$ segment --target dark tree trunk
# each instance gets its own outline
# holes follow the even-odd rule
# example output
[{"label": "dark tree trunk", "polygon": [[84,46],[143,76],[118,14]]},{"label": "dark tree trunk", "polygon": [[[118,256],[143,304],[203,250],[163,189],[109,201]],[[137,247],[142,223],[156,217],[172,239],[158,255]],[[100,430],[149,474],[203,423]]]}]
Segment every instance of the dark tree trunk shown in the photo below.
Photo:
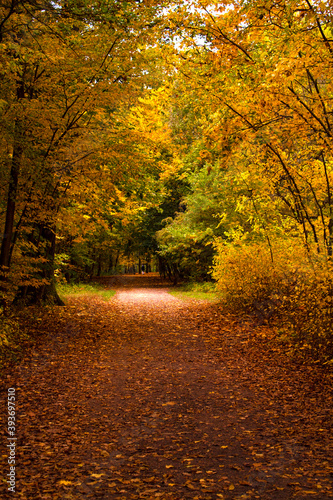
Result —
[{"label": "dark tree trunk", "polygon": [[173,273],[173,284],[175,287],[178,283],[179,277],[180,279],[180,274],[178,268],[176,264],[174,264],[172,265]]},{"label": "dark tree trunk", "polygon": [[102,258],[99,254],[98,261],[97,276],[100,277],[102,272]]},{"label": "dark tree trunk", "polygon": [[115,271],[116,269],[117,268],[119,259],[120,252],[118,249],[115,262],[114,267],[115,265]]},{"label": "dark tree trunk", "polygon": [[107,273],[110,274],[111,270],[112,272],[113,264],[113,258],[112,253],[109,257],[109,260],[108,269]]},{"label": "dark tree trunk", "polygon": [[21,133],[21,128],[17,120],[15,127],[15,132],[13,154],[9,179],[5,224],[1,247],[0,258],[0,268],[5,269],[10,269],[11,251],[14,229],[14,222],[15,212],[17,193],[20,165],[23,152]]},{"label": "dark tree trunk", "polygon": [[170,267],[167,261],[166,263],[166,267],[169,280],[172,281],[172,272]]},{"label": "dark tree trunk", "polygon": [[158,265],[159,273],[161,277],[163,276],[164,280],[166,277],[166,269],[164,259],[163,261],[162,257],[158,256]]},{"label": "dark tree trunk", "polygon": [[39,255],[46,258],[46,263],[40,264],[36,270],[35,277],[37,279],[43,280],[48,282],[36,287],[36,286],[29,285],[20,289],[15,300],[17,302],[24,302],[25,305],[40,304],[44,304],[65,305],[57,293],[54,274],[55,247],[56,239],[56,231],[55,226],[51,227],[43,225],[39,226],[39,234],[40,238],[45,245],[43,254]]}]

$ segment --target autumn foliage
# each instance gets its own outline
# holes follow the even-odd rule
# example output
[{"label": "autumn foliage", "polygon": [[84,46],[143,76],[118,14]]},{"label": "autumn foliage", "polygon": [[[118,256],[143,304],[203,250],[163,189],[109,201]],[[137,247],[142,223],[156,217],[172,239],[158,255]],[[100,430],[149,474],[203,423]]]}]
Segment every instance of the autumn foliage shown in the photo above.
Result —
[{"label": "autumn foliage", "polygon": [[[198,179],[205,177],[206,185],[203,189],[199,179],[188,198],[188,215],[178,214],[169,227],[169,234],[181,233],[181,222],[196,217],[193,207],[201,192],[201,207],[207,206],[203,191],[213,206],[209,225],[212,235],[202,246],[203,253],[208,244],[215,242],[214,278],[225,302],[234,308],[252,310],[261,321],[277,318],[282,337],[292,341],[300,351],[326,363],[332,359],[331,263],[332,253],[332,163],[331,144],[332,112],[331,108],[332,90],[331,66],[332,54],[331,4],[313,3],[307,1],[263,5],[256,2],[235,3],[230,7],[205,4],[188,16],[184,26],[192,40],[185,41],[179,71],[184,77],[178,80],[174,93],[182,94],[185,105],[190,102],[200,117],[200,135],[189,146],[186,159],[195,154],[197,159],[195,170]],[[195,225],[200,231],[205,216]],[[174,55],[168,54],[169,60],[175,61]]]},{"label": "autumn foliage", "polygon": [[332,62],[332,2],[303,1],[269,2],[150,2],[107,2],[40,4],[26,2],[4,3],[0,53],[2,68],[0,110],[2,123],[1,150],[2,297],[6,305],[14,300],[59,302],[55,282],[114,273],[156,265],[170,279],[216,280],[223,301],[234,308],[252,310],[261,321],[278,319],[283,335],[300,350],[327,364],[332,360],[331,262],[333,253]]}]

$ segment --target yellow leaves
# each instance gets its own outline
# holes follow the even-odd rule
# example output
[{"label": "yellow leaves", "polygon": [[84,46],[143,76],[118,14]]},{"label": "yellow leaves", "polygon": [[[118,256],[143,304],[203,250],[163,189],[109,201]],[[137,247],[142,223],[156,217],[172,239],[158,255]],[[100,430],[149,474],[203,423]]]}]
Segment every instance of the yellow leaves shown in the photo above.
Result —
[{"label": "yellow leaves", "polygon": [[[170,178],[174,177],[181,169],[183,167],[183,163],[180,158],[174,155],[170,161],[166,162],[159,162],[160,170],[160,172],[159,177],[162,182],[166,181]],[[184,172],[183,176],[186,177],[186,175]],[[183,177],[180,174],[180,179]]]},{"label": "yellow leaves", "polygon": [[116,199],[120,202],[126,202],[127,198],[121,190],[116,186],[114,186],[114,190],[116,197]]},{"label": "yellow leaves", "polygon": [[132,108],[130,113],[127,118],[127,126],[138,134],[141,138],[142,143],[149,140],[158,143],[169,140],[169,129],[165,124],[162,118],[164,111],[163,99],[165,99],[164,94],[168,95],[168,91],[165,92],[164,88],[162,87],[156,91],[152,91],[143,98],[138,99],[140,104]]}]

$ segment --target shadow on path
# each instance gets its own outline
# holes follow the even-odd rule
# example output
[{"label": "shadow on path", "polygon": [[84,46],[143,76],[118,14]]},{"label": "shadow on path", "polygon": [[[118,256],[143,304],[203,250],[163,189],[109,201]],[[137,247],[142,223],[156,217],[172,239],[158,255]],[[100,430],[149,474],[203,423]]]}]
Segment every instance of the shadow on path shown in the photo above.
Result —
[{"label": "shadow on path", "polygon": [[144,275],[138,274],[131,274],[117,275],[105,277],[95,277],[93,280],[104,285],[111,288],[164,288],[168,288],[172,287],[170,280],[161,278],[158,273],[149,273]]}]

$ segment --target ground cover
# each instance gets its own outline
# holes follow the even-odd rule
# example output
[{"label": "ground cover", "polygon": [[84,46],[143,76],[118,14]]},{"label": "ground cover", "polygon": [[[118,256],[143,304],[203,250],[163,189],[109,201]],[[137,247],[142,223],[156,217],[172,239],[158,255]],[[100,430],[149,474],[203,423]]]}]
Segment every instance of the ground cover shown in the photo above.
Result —
[{"label": "ground cover", "polygon": [[73,296],[80,296],[91,297],[98,296],[107,301],[114,296],[116,292],[108,287],[102,285],[98,283],[60,283],[57,288],[59,294],[63,300]]},{"label": "ground cover", "polygon": [[201,283],[191,282],[190,283],[186,283],[176,287],[171,288],[169,291],[170,294],[177,298],[184,300],[190,299],[203,300],[214,302],[219,301],[219,296],[217,292],[215,287],[215,283],[211,283],[205,282]]},{"label": "ground cover", "polygon": [[[27,500],[140,499],[247,500],[332,499],[332,378],[330,372],[313,364],[301,364],[293,357],[288,356],[274,339],[275,332],[267,325],[254,325],[250,317],[223,313],[218,304],[204,301],[181,301],[169,294],[165,284],[156,276],[137,276],[102,278],[100,284],[116,290],[116,294],[108,303],[96,295],[68,297],[67,306],[41,311],[26,318],[26,326],[37,341],[21,362],[6,371],[1,381],[2,400],[6,402],[8,387],[15,387],[17,400],[16,490],[14,498]],[[3,449],[1,454],[2,470],[8,469],[7,433],[4,425],[1,430]],[[0,487],[1,499],[13,498],[4,480]],[[1,405],[2,421],[6,419],[7,406]]]}]

